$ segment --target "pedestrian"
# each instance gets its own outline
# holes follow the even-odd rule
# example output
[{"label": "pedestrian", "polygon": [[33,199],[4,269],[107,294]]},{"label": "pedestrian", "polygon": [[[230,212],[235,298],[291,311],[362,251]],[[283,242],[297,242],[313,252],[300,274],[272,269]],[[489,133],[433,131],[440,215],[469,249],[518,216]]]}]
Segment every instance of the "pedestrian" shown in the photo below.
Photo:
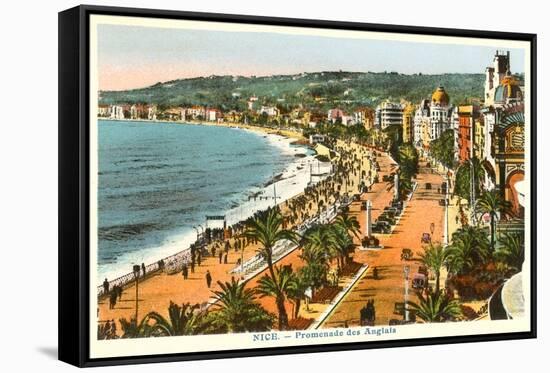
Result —
[{"label": "pedestrian", "polygon": [[110,309],[114,309],[116,305],[117,299],[117,292],[113,290],[113,291],[110,292],[109,299],[109,307]]},{"label": "pedestrian", "polygon": [[146,268],[143,262],[141,265],[143,276],[144,278],[146,274]]},{"label": "pedestrian", "polygon": [[109,292],[109,282],[106,277],[103,283],[104,293],[106,296]]},{"label": "pedestrian", "polygon": [[212,277],[208,269],[205,276],[206,279],[207,287],[210,288],[212,281]]},{"label": "pedestrian", "polygon": [[193,260],[191,263],[191,273],[195,273],[195,264]]},{"label": "pedestrian", "polygon": [[211,249],[211,256],[214,257],[216,256],[216,246],[213,245]]},{"label": "pedestrian", "polygon": [[219,264],[223,263],[222,262],[223,255],[223,251],[220,250],[219,255],[218,253],[219,259]]},{"label": "pedestrian", "polygon": [[197,265],[199,266],[201,265],[202,257],[201,253],[199,250],[197,257]]},{"label": "pedestrian", "polygon": [[185,281],[188,277],[188,269],[187,264],[184,263],[182,269],[182,275]]},{"label": "pedestrian", "polygon": [[224,264],[228,264],[228,255],[227,252],[224,256]]},{"label": "pedestrian", "polygon": [[121,301],[121,299],[123,291],[122,286],[118,285],[116,287],[116,292],[118,296],[118,300]]},{"label": "pedestrian", "polygon": [[111,320],[111,324],[110,333],[112,338],[115,338],[116,336],[116,322],[115,324],[114,319]]}]

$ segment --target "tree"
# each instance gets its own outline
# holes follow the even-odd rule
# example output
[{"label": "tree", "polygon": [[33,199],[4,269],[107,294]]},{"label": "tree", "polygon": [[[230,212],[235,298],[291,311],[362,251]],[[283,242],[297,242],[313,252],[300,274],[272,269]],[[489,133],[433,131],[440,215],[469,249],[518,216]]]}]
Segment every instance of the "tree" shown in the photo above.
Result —
[{"label": "tree", "polygon": [[274,316],[268,312],[255,302],[255,298],[256,290],[245,288],[246,282],[240,283],[234,279],[229,282],[223,283],[219,281],[220,290],[214,291],[216,301],[214,310],[209,313],[206,321],[209,326],[209,331],[217,333],[222,332],[230,333],[243,332],[258,332],[271,330],[274,320]]},{"label": "tree", "polygon": [[[470,202],[471,188],[471,167],[470,162],[465,162],[459,166],[456,173],[455,181],[454,194]],[[473,165],[474,175],[474,188],[475,192],[474,194],[476,198],[479,196],[482,189],[482,184],[484,177],[484,171],[479,160],[475,157],[471,159]]]},{"label": "tree", "polygon": [[443,132],[440,137],[435,140],[431,142],[430,146],[431,150],[432,157],[449,169],[454,168],[455,163],[454,154],[455,156],[454,141],[454,131],[450,129]]},{"label": "tree", "polygon": [[170,305],[168,309],[169,316],[168,320],[156,312],[151,312],[147,314],[145,318],[148,325],[150,325],[150,321],[154,321],[154,323],[151,327],[151,334],[158,336],[171,336],[194,335],[199,333],[203,327],[203,319],[205,315],[203,312],[199,312],[199,304],[191,305],[190,303],[186,303],[180,306],[170,301]]},{"label": "tree", "polygon": [[460,317],[462,313],[459,302],[440,292],[434,292],[424,296],[418,292],[419,302],[418,304],[411,301],[407,302],[407,307],[411,310],[415,312],[416,316],[423,320],[425,322],[443,322]]},{"label": "tree", "polygon": [[147,319],[145,318],[142,319],[139,324],[137,322],[135,318],[131,318],[129,322],[126,318],[120,318],[119,321],[121,325],[122,333],[122,338],[134,338],[149,337],[151,334],[151,327],[147,323]]},{"label": "tree", "polygon": [[338,262],[338,268],[342,268],[349,260],[349,254],[355,250],[355,245],[352,238],[348,232],[343,229],[339,226],[334,226],[334,243],[333,250],[337,256]]},{"label": "tree", "polygon": [[448,248],[448,267],[450,271],[456,274],[460,274],[470,270],[476,266],[485,262],[489,255],[489,244],[486,233],[483,229],[470,226],[465,226],[456,231],[453,235],[451,244]]},{"label": "tree", "polygon": [[404,178],[409,180],[417,174],[418,170],[418,158],[419,158],[417,149],[413,145],[409,144],[404,144],[399,147],[399,150],[397,160],[400,166],[400,175]]},{"label": "tree", "polygon": [[521,271],[522,266],[524,261],[524,238],[523,234],[517,233],[506,233],[508,232],[502,234],[499,238],[499,243],[500,245],[496,251],[495,256],[500,260],[508,265],[517,271]]},{"label": "tree", "polygon": [[302,240],[303,253],[304,257],[310,256],[320,260],[323,255],[325,261],[334,254],[335,238],[333,227],[327,224],[328,225],[317,225],[307,230]]},{"label": "tree", "polygon": [[287,290],[287,296],[294,302],[294,307],[293,318],[297,318],[299,316],[299,312],[301,304],[301,302],[305,297],[305,293],[309,285],[306,278],[303,274],[303,272],[299,272],[294,274],[293,281],[291,281]]},{"label": "tree", "polygon": [[[267,275],[264,275],[258,282],[257,291],[260,297],[270,296],[275,298],[277,304],[282,303],[284,309],[284,302],[293,286],[293,282],[295,281],[291,266],[275,266],[275,272],[276,276],[274,278]],[[282,313],[278,306],[279,316],[278,314],[279,326],[279,330],[283,330],[283,328],[288,326],[288,317],[286,313],[286,308],[284,313]],[[286,326],[282,321],[286,318]]]},{"label": "tree", "polygon": [[[258,213],[255,218],[249,220],[243,236],[259,242],[260,246],[258,252],[266,261],[269,273],[273,281],[277,284],[278,280],[273,265],[273,248],[279,241],[286,240],[290,240],[294,242],[298,241],[298,235],[292,231],[282,229],[283,219],[278,208],[274,208]],[[277,299],[277,307],[279,315],[279,330],[285,330],[288,324],[288,318],[284,304],[284,299]]]},{"label": "tree", "polygon": [[422,263],[430,269],[434,273],[435,277],[435,291],[436,293],[440,291],[440,276],[441,268],[446,264],[448,255],[446,250],[440,243],[436,242],[437,243],[431,243],[424,247],[424,253],[421,254],[421,259]]},{"label": "tree", "polygon": [[482,215],[486,213],[490,215],[491,241],[491,248],[493,251],[495,247],[496,231],[496,222],[498,214],[504,215],[509,213],[511,206],[510,202],[506,201],[501,197],[500,193],[495,190],[485,191],[476,202],[475,210],[477,214]]},{"label": "tree", "polygon": [[355,216],[351,216],[351,217],[347,214],[342,214],[337,217],[334,224],[345,232],[349,232],[355,236],[356,238],[360,238],[360,226],[358,221]]}]

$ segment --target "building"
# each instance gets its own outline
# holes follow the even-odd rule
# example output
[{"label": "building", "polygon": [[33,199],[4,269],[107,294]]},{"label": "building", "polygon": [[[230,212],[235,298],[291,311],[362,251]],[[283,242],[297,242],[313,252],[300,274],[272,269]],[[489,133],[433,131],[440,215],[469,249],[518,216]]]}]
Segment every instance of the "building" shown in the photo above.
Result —
[{"label": "building", "polygon": [[249,110],[253,112],[256,106],[258,101],[258,97],[254,96],[250,96],[247,102],[248,111]]},{"label": "building", "polygon": [[525,215],[520,201],[521,197],[517,187],[523,183],[525,170],[524,162],[525,140],[524,88],[521,78],[512,74],[510,56],[509,52],[496,51],[493,61],[493,65],[486,69],[485,94],[484,106],[481,111],[483,118],[483,152],[479,154],[486,174],[487,183],[494,183],[494,187],[501,193],[502,197],[512,205],[512,214],[521,218]]},{"label": "building", "polygon": [[153,121],[155,121],[157,118],[157,109],[156,105],[149,105],[147,111],[147,119]]},{"label": "building", "polygon": [[110,107],[109,105],[105,105],[101,104],[99,105],[98,106],[97,115],[100,117],[109,117],[110,115]]},{"label": "building", "polygon": [[523,90],[516,78],[513,77],[510,71],[510,53],[508,50],[506,53],[497,50],[493,59],[493,65],[486,68],[485,89],[485,106],[489,106],[514,102],[523,102]]},{"label": "building", "polygon": [[444,87],[440,86],[433,92],[430,104],[430,137],[431,141],[439,138],[443,132],[451,128],[450,116],[452,109],[450,106],[450,100],[449,96],[445,90]]},{"label": "building", "polygon": [[422,100],[420,104],[415,112],[413,122],[413,142],[416,147],[421,148],[429,148],[431,142],[439,138],[445,130],[452,129],[451,116],[453,110],[450,104],[450,99],[444,87],[440,86],[433,92],[430,100]]},{"label": "building", "polygon": [[269,117],[275,117],[279,116],[280,112],[278,108],[273,106],[260,106],[262,107],[258,110],[258,114],[262,115],[263,114],[267,115]]},{"label": "building", "polygon": [[469,161],[474,155],[475,129],[475,124],[479,119],[480,111],[479,106],[473,105],[462,105],[458,107],[458,118],[459,122],[458,133],[458,161],[461,163]]},{"label": "building", "polygon": [[192,107],[184,109],[185,111],[185,120],[201,120],[205,119],[206,113],[205,108],[201,106],[192,106]]},{"label": "building", "polygon": [[124,111],[124,107],[120,105],[111,105],[110,108],[110,118],[118,120],[123,119],[125,118]]},{"label": "building", "polygon": [[404,143],[412,143],[414,139],[414,126],[415,106],[409,103],[403,108],[403,129],[402,134]]},{"label": "building", "polygon": [[319,143],[323,143],[325,140],[325,136],[320,134],[313,134],[309,136],[309,141],[310,145],[314,145]]},{"label": "building", "polygon": [[430,115],[430,109],[429,100],[425,99],[426,100],[422,100],[415,113],[413,121],[413,143],[415,147],[420,148],[427,146],[429,146],[429,138],[427,138],[428,134],[429,121]]},{"label": "building", "polygon": [[205,113],[205,117],[207,121],[216,122],[220,119],[222,118],[222,114],[220,110],[216,109],[207,109]]},{"label": "building", "polygon": [[394,125],[403,126],[403,105],[386,101],[377,106],[375,111],[374,124],[375,128],[383,130],[390,126]]},{"label": "building", "polygon": [[327,117],[327,121],[332,124],[337,123],[342,123],[342,119],[345,115],[344,111],[338,108],[336,108],[328,110]]}]

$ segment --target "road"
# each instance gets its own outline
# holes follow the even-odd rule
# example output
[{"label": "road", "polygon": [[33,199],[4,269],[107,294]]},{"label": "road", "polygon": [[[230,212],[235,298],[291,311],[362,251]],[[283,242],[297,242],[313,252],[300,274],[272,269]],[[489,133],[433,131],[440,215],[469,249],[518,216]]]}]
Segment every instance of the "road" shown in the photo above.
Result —
[{"label": "road", "polygon": [[[376,314],[375,325],[387,325],[391,319],[400,319],[400,315],[394,315],[394,303],[404,301],[404,280],[403,269],[405,264],[411,267],[410,277],[417,272],[419,264],[418,260],[403,262],[400,257],[402,248],[410,248],[415,253],[422,253],[421,234],[430,232],[433,223],[433,231],[432,240],[443,242],[443,232],[444,206],[439,206],[439,200],[444,197],[436,191],[443,181],[442,176],[433,172],[422,163],[417,178],[418,186],[407,206],[399,222],[392,233],[388,235],[378,235],[384,248],[379,250],[355,250],[354,261],[369,264],[369,269],[340,303],[336,306],[331,314],[323,324],[323,328],[359,325],[360,309],[365,306],[367,300],[374,299]],[[363,201],[369,199],[374,203],[373,220],[380,214],[381,209],[389,203],[388,198],[391,194],[386,183],[376,184],[372,192],[362,196]],[[365,214],[360,212],[360,203],[353,204],[352,211],[358,218],[363,232],[365,225]],[[379,157],[379,162],[381,166],[381,175],[390,172],[389,164]],[[375,280],[371,274],[374,267],[378,267],[379,279]],[[414,292],[410,288],[409,297],[413,302],[416,298]],[[431,183],[434,188],[429,191],[426,187],[426,183]]]}]

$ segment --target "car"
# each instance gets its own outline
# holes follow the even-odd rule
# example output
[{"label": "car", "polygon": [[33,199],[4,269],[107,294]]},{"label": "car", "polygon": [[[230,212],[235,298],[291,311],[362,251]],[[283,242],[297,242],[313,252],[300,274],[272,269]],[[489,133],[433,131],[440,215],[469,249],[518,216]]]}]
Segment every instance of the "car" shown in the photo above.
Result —
[{"label": "car", "polygon": [[378,221],[373,225],[372,229],[373,233],[378,233],[387,234],[391,233],[391,226],[386,222],[382,221]]}]

